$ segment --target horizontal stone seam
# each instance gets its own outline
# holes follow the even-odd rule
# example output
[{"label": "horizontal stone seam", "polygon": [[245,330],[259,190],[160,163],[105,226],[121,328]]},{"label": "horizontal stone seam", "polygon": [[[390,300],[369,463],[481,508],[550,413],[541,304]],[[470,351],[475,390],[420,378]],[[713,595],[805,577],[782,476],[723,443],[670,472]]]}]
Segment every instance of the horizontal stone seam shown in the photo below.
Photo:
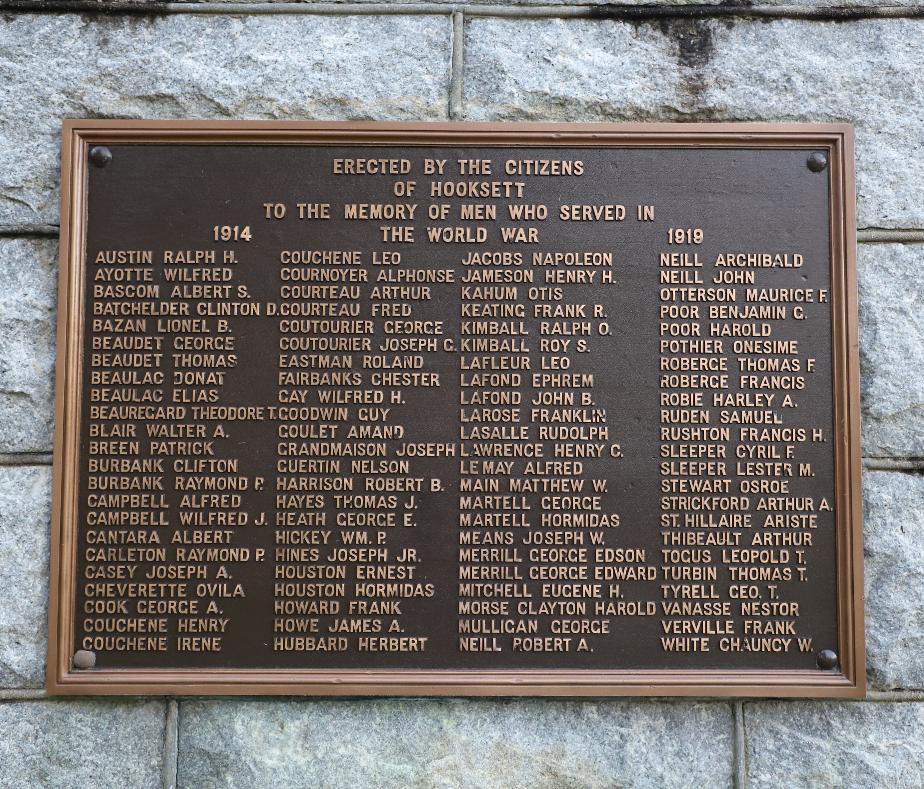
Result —
[{"label": "horizontal stone seam", "polygon": [[27,453],[0,453],[0,466],[20,466],[43,465],[50,465],[53,461],[53,455],[49,452],[29,452]]},{"label": "horizontal stone seam", "polygon": [[[267,696],[242,697],[234,696],[165,696],[157,695],[144,698],[166,700],[169,708],[175,704],[175,740],[173,744],[165,743],[165,755],[173,757],[172,748],[178,750],[180,709],[183,702],[208,702],[228,704],[264,703],[270,701],[286,704],[300,701],[307,704],[320,700],[346,702],[365,701],[370,703],[399,702],[405,701],[446,703],[463,702],[482,702],[486,700],[476,697],[380,697],[376,698],[356,697],[306,697],[290,696],[282,698]],[[758,698],[746,697],[730,699],[722,699],[715,697],[691,697],[667,696],[642,699],[636,697],[626,696],[606,699],[584,700],[587,704],[601,701],[624,702],[635,702],[640,705],[666,703],[680,705],[695,703],[719,703],[731,701],[737,709],[735,722],[737,739],[742,749],[747,735],[746,729],[745,710],[747,705],[783,701],[795,704],[806,703],[805,699]],[[26,702],[38,700],[67,701],[79,698],[85,700],[106,698],[116,700],[136,699],[140,697],[131,695],[51,697],[44,688],[0,688],[0,702]],[[924,703],[924,690],[871,691],[862,699],[837,701],[828,703],[864,704],[869,703]],[[738,767],[746,771],[746,752],[742,751],[743,757]],[[563,699],[546,698],[548,704],[565,703]],[[527,699],[515,698],[509,700],[515,703],[528,703]],[[737,783],[737,789],[745,789],[745,784]],[[170,727],[170,712],[166,720]]]},{"label": "horizontal stone seam", "polygon": [[96,0],[64,0],[51,7],[45,4],[19,0],[1,0],[0,10],[30,13],[73,13],[128,14],[150,16],[169,14],[222,14],[245,15],[274,14],[337,15],[414,15],[449,14],[459,11],[475,16],[487,17],[612,19],[632,21],[667,18],[784,18],[830,21],[848,21],[876,18],[924,18],[924,6],[875,6],[871,5],[820,7],[792,5],[769,6],[707,5],[624,5],[616,3],[595,5],[525,5],[433,3],[316,3],[166,2],[151,2],[143,5],[117,0],[102,5]]},{"label": "horizontal stone seam", "polygon": [[59,225],[50,225],[36,224],[34,225],[0,226],[0,238],[35,237],[45,237],[58,238],[60,231]]},{"label": "horizontal stone seam", "polygon": [[912,458],[903,459],[897,458],[874,457],[864,458],[862,460],[862,464],[865,470],[872,471],[895,471],[899,472],[920,474],[924,473],[924,459]]},{"label": "horizontal stone seam", "polygon": [[43,688],[28,688],[0,687],[0,702],[40,700],[65,701],[71,699],[111,699],[120,700],[144,698],[165,700],[170,705],[176,705],[175,722],[171,724],[168,716],[166,724],[175,726],[176,744],[180,742],[181,710],[183,703],[198,703],[205,702],[246,704],[273,701],[283,704],[298,702],[308,704],[321,701],[342,703],[367,702],[371,704],[412,702],[421,704],[430,702],[444,704],[468,703],[472,704],[493,701],[503,704],[527,704],[540,699],[550,704],[565,704],[572,700],[589,704],[601,702],[636,702],[640,704],[666,704],[687,705],[697,703],[720,705],[740,703],[755,700],[747,698],[732,699],[712,696],[661,696],[641,698],[632,696],[589,698],[526,697],[518,696],[513,697],[445,696],[307,696],[291,695],[285,696],[263,695],[238,696],[234,695],[166,695],[162,694],[143,696],[128,694],[124,695],[52,696]]},{"label": "horizontal stone seam", "polygon": [[[866,697],[858,699],[825,700],[825,703],[858,704],[901,703],[924,703],[924,690],[878,691],[868,690]],[[740,699],[743,707],[769,702],[777,703],[782,701],[794,704],[807,703],[817,703],[823,700],[817,700],[802,698],[770,698],[764,699],[752,698]]]},{"label": "horizontal stone seam", "polygon": [[924,242],[924,230],[910,229],[891,229],[871,228],[857,230],[857,241],[863,243],[891,243]]},{"label": "horizontal stone seam", "polygon": [[0,702],[9,701],[28,701],[47,698],[47,691],[43,688],[0,688]]},{"label": "horizontal stone seam", "polygon": [[[861,243],[924,243],[924,230],[914,229],[861,228],[857,230],[857,240]],[[58,238],[60,231],[59,226],[47,224],[0,225],[0,238],[19,238],[40,237]],[[450,110],[450,117],[454,119],[462,115],[462,78],[460,73],[457,80],[455,70],[461,68],[463,57],[463,45],[460,39],[458,50],[453,46],[453,70],[451,83]],[[456,23],[454,19],[454,37]],[[463,15],[459,12],[460,20]]]},{"label": "horizontal stone seam", "polygon": [[584,704],[613,704],[634,702],[640,705],[671,704],[678,706],[700,704],[734,707],[734,703],[743,703],[762,700],[751,697],[696,696],[665,695],[661,696],[645,696],[623,695],[589,697],[527,696],[477,696],[473,695],[433,696],[411,696],[403,695],[387,696],[302,696],[294,694],[284,696],[264,695],[232,696],[210,695],[201,696],[189,695],[179,695],[168,697],[177,700],[181,709],[185,703],[234,702],[245,704],[256,704],[274,701],[281,703],[302,703],[325,702],[347,704],[366,702],[370,704],[398,703],[455,705],[491,703],[502,705],[527,705],[540,701],[549,705]]},{"label": "horizontal stone seam", "polygon": [[907,690],[877,691],[869,690],[864,701],[881,702],[920,702],[924,701],[924,690]]},{"label": "horizontal stone seam", "polygon": [[[79,695],[57,696],[50,695],[45,688],[28,688],[0,687],[0,703],[11,702],[27,702],[41,700],[65,702],[76,701],[102,701],[108,699],[116,701],[123,701],[145,699],[152,701],[160,700],[166,702],[168,710],[165,716],[166,727],[165,734],[167,736],[170,723],[169,705],[175,705],[177,709],[173,724],[178,727],[178,709],[179,697],[160,694],[154,695]],[[216,697],[230,701],[241,700],[236,697]],[[169,756],[165,741],[164,757]],[[270,697],[262,697],[256,700],[265,700]],[[173,746],[175,749],[177,741],[175,737]],[[202,699],[216,699],[211,696]]]}]

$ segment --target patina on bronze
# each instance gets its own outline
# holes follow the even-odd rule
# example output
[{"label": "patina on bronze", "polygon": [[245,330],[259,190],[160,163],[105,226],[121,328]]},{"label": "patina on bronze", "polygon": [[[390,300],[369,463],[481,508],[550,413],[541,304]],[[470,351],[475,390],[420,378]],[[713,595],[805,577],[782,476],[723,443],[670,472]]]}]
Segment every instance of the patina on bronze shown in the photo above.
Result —
[{"label": "patina on bronze", "polygon": [[864,691],[852,131],[843,125],[561,125],[68,121],[64,128],[59,339],[48,685],[51,693],[860,696]]}]

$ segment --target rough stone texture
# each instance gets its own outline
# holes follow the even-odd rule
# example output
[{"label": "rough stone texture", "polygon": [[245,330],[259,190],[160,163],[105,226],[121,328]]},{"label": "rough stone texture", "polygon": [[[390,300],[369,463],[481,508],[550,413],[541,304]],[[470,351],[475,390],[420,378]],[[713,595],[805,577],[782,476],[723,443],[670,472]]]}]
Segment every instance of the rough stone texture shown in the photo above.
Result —
[{"label": "rough stone texture", "polygon": [[451,24],[446,16],[368,16],[356,17],[175,15],[171,16],[26,15],[0,19],[0,85],[4,85],[4,100],[0,105],[0,148],[5,158],[0,173],[0,226],[58,222],[57,193],[61,120],[68,117],[276,119],[443,119],[447,114]]},{"label": "rough stone texture", "polygon": [[47,619],[46,615],[49,544],[49,521],[51,490],[51,468],[38,466],[0,467],[0,599],[0,687],[38,687],[44,684]]},{"label": "rough stone texture", "polygon": [[472,120],[650,121],[661,120],[848,122],[855,124],[857,135],[858,210],[860,227],[924,227],[924,140],[919,132],[924,120],[924,52],[919,45],[924,32],[924,20],[865,20],[857,22],[820,23],[801,20],[753,21],[675,19],[632,24],[611,21],[471,19],[466,26],[465,113]]},{"label": "rough stone texture", "polygon": [[868,675],[871,686],[880,689],[924,689],[924,476],[891,472],[869,472],[864,475],[866,623]]},{"label": "rough stone texture", "polygon": [[673,42],[653,25],[581,20],[511,20],[473,17],[466,23],[464,89],[466,119],[475,120],[618,121],[666,119],[676,115],[673,106],[681,90],[681,72],[673,52]]},{"label": "rough stone texture", "polygon": [[125,789],[160,789],[165,718],[165,704],[161,701],[38,701],[0,702],[0,787],[7,789],[77,787]]},{"label": "rough stone texture", "polygon": [[55,335],[55,309],[57,266],[57,247],[54,242],[42,239],[0,239],[0,377],[0,452],[50,451],[52,442]]},{"label": "rough stone texture", "polygon": [[861,245],[858,259],[861,379],[861,394],[863,405],[863,452],[865,456],[897,456],[924,457],[924,286],[921,279],[923,245],[876,244]]},{"label": "rough stone texture", "polygon": [[910,788],[924,786],[924,703],[845,703],[806,701],[802,702],[757,702],[744,705],[748,789],[829,789],[846,786],[851,789]]},{"label": "rough stone texture", "polygon": [[278,787],[373,788],[490,787],[541,789],[636,787],[722,787],[731,785],[733,737],[730,705],[723,703],[586,702],[538,701],[220,701],[184,701],[180,710],[178,785],[201,787]]}]

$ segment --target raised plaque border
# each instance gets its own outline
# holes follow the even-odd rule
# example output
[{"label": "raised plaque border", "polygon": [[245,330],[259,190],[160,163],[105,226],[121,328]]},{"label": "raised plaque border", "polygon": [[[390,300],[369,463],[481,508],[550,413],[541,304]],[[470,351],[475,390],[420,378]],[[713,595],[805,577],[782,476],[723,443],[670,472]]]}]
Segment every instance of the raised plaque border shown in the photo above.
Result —
[{"label": "raised plaque border", "polygon": [[[862,563],[863,551],[860,479],[860,427],[857,305],[854,134],[850,124],[680,123],[616,124],[346,122],[282,121],[98,120],[68,119],[63,121],[58,310],[47,689],[51,695],[109,695],[500,696],[707,696],[730,697],[863,697],[866,693]],[[829,160],[835,461],[838,647],[838,671],[740,670],[532,670],[142,669],[76,670],[72,667],[76,573],[77,497],[84,265],[88,153],[92,145],[129,144],[415,145],[695,148],[784,148],[826,152]]]}]

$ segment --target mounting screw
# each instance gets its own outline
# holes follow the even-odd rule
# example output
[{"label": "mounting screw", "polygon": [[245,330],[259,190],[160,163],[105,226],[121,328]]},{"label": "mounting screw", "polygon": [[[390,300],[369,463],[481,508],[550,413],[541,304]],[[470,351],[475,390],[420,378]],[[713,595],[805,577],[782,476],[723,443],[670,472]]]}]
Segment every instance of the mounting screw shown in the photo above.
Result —
[{"label": "mounting screw", "polygon": [[74,654],[73,661],[73,668],[82,670],[94,668],[96,662],[96,657],[95,652],[86,650],[79,650]]},{"label": "mounting screw", "polygon": [[89,153],[89,159],[96,167],[105,167],[113,158],[111,151],[106,146],[94,146]]},{"label": "mounting screw", "polygon": [[816,657],[818,666],[823,669],[827,670],[836,668],[838,664],[838,657],[835,651],[829,649],[825,649],[818,652]]},{"label": "mounting screw", "polygon": [[824,153],[818,152],[813,152],[808,158],[807,165],[810,170],[814,172],[821,172],[827,167],[828,163],[827,157]]}]

